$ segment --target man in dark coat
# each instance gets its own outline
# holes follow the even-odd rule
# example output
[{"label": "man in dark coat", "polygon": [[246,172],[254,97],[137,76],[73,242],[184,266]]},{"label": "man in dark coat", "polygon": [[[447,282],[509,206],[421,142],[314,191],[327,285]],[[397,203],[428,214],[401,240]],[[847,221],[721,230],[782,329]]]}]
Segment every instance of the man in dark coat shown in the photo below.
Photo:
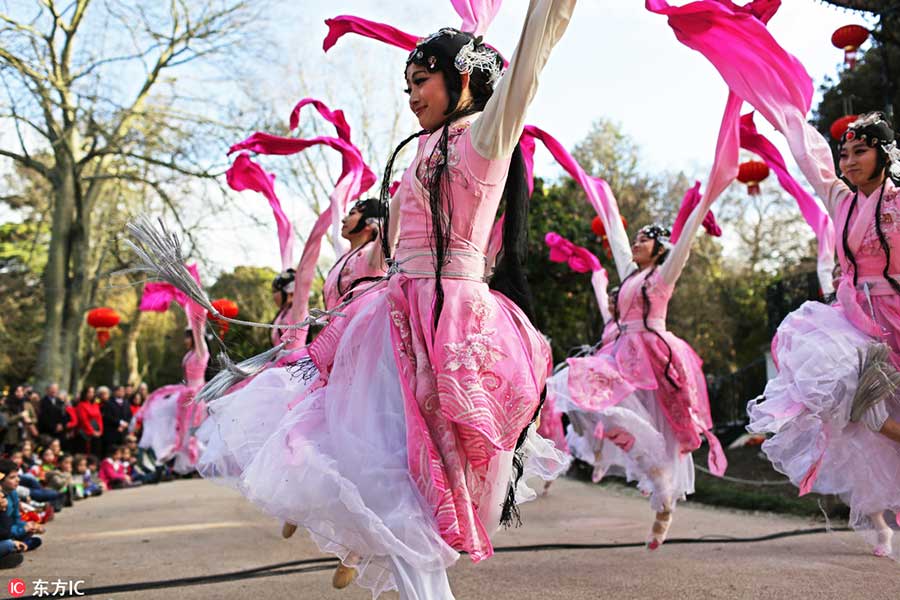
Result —
[{"label": "man in dark coat", "polygon": [[68,420],[68,416],[65,407],[65,403],[62,399],[58,397],[59,387],[56,383],[51,383],[47,389],[47,393],[40,401],[38,412],[38,429],[41,434],[46,434],[56,438],[61,438],[65,432],[65,427]]}]

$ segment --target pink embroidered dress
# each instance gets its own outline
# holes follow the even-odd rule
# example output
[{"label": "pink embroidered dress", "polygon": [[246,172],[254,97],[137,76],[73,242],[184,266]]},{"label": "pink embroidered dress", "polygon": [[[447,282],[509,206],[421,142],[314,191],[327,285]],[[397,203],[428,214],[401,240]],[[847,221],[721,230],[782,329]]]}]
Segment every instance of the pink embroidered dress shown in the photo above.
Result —
[{"label": "pink embroidered dress", "polygon": [[666,329],[667,308],[677,280],[687,259],[692,241],[706,211],[698,206],[689,217],[683,233],[662,265],[638,272],[632,261],[624,228],[615,218],[610,225],[616,229],[611,241],[618,272],[625,277],[618,293],[617,318],[604,333],[603,346],[591,356],[568,359],[568,368],[559,372],[548,385],[548,391],[571,420],[566,438],[573,455],[595,466],[594,480],[599,480],[607,472],[623,475],[650,496],[651,506],[656,511],[670,510],[694,490],[694,467],[691,453],[701,445],[701,435],[707,436],[720,469],[725,467],[719,443],[710,431],[712,426],[706,385],[701,360],[689,345]]},{"label": "pink embroidered dress", "polygon": [[[806,137],[815,142],[813,152],[794,156],[834,221],[839,259],[843,274],[838,284],[836,304],[807,302],[785,318],[778,329],[772,351],[779,367],[778,375],[767,383],[763,400],[748,403],[749,431],[772,434],[761,447],[775,467],[800,488],[801,495],[810,492],[839,495],[851,508],[850,523],[880,552],[891,552],[890,548],[879,549],[871,515],[885,511],[900,512],[900,445],[877,433],[888,416],[900,421],[900,399],[897,395],[869,410],[857,424],[849,421],[850,409],[859,379],[859,351],[864,353],[871,343],[882,342],[889,344],[893,366],[900,367],[900,297],[883,277],[886,258],[879,241],[875,225],[876,205],[882,198],[881,226],[892,252],[888,272],[896,279],[900,278],[900,191],[890,179],[868,196],[860,192],[852,215],[847,219],[854,193],[836,176],[828,144],[810,126]],[[848,246],[857,262],[857,283],[854,287],[853,269],[841,242],[846,227]],[[892,550],[893,557],[900,558],[900,551]]]},{"label": "pink embroidered dress", "polygon": [[441,131],[420,138],[417,152],[393,199],[391,214],[400,238],[392,254],[397,266],[389,280],[365,292],[366,301],[346,306],[347,317],[333,319],[308,349],[320,379],[290,412],[244,471],[241,486],[248,498],[274,516],[306,528],[322,551],[333,553],[358,570],[357,582],[377,594],[398,587],[402,598],[453,598],[444,570],[465,550],[475,562],[493,554],[490,537],[499,525],[500,511],[509,486],[513,452],[518,437],[535,414],[550,365],[549,346],[515,304],[487,287],[485,254],[515,145],[523,129],[525,109],[536,91],[537,76],[571,17],[574,0],[533,0],[515,56],[483,113],[452,124],[448,151],[449,196],[453,203],[449,262],[443,269],[444,305],[436,328],[433,316],[435,285],[427,196],[422,181]]},{"label": "pink embroidered dress", "polygon": [[146,449],[152,449],[158,463],[162,464],[174,459],[174,471],[183,474],[190,473],[195,469],[202,447],[195,434],[196,429],[201,426],[206,414],[205,405],[193,403],[193,397],[205,383],[205,371],[210,357],[205,339],[206,311],[190,301],[186,307],[192,332],[193,348],[186,353],[182,361],[185,383],[163,386],[150,394],[140,411],[139,418],[143,420],[143,431],[139,446]]},{"label": "pink embroidered dress", "polygon": [[[308,355],[304,345],[272,367],[233,388],[226,394],[208,404],[209,417],[197,433],[205,448],[199,460],[198,469],[202,476],[230,486],[240,488],[240,478],[243,471],[271,435],[293,405],[302,398],[312,379],[305,379],[293,373],[289,365]],[[357,280],[368,278],[378,278],[384,275],[380,248],[376,242],[368,242],[343,254],[328,272],[323,289],[326,310],[335,309]],[[287,324],[293,321],[292,313],[289,309],[278,316],[287,313],[280,321]],[[300,334],[289,330],[289,335],[301,335],[305,338],[306,330]],[[277,334],[280,343],[281,337],[277,328],[273,333],[273,342]]]}]

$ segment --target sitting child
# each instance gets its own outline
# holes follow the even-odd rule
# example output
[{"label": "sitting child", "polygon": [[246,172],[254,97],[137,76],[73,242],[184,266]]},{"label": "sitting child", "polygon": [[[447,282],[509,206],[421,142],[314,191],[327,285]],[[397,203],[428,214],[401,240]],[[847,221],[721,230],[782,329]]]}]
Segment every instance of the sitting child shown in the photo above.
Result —
[{"label": "sitting child", "polygon": [[[32,501],[49,503],[57,511],[63,507],[64,500],[59,492],[43,486],[38,478],[30,474],[25,474],[23,471],[26,465],[25,458],[25,450],[30,446],[30,442],[26,442],[21,449],[14,450],[10,458],[19,468],[19,484],[28,490],[28,495]],[[20,487],[19,495],[21,496],[22,492]]]},{"label": "sitting child", "polygon": [[4,493],[0,492],[0,568],[10,568],[16,566],[21,563],[23,559],[21,553],[27,551],[28,547],[24,542],[12,539],[11,535],[12,519],[6,513],[8,509],[9,503]]},{"label": "sitting child", "polygon": [[73,462],[74,471],[73,476],[73,485],[76,499],[80,499],[95,496],[101,495],[103,490],[99,484],[93,480],[91,471],[88,467],[88,461],[85,455],[79,454],[74,457]]},{"label": "sitting child", "polygon": [[19,501],[16,489],[19,483],[18,466],[9,459],[0,459],[0,472],[3,476],[0,487],[7,502],[7,508],[3,511],[4,521],[9,527],[11,539],[20,541],[24,543],[28,551],[38,548],[41,544],[41,538],[34,535],[46,532],[42,524],[31,521],[27,522],[21,519]]},{"label": "sitting child", "polygon": [[118,489],[132,486],[132,481],[126,470],[125,466],[122,462],[122,446],[116,446],[109,449],[107,453],[107,457],[101,462],[99,473],[99,477],[105,484],[108,489]]}]

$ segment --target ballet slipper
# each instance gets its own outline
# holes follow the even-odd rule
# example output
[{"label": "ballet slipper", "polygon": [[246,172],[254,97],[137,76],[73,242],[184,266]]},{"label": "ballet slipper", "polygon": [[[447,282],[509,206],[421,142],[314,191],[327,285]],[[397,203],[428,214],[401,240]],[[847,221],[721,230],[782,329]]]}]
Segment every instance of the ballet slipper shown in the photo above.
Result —
[{"label": "ballet slipper", "polygon": [[658,549],[665,541],[672,519],[672,512],[658,512],[651,528],[651,533],[647,543],[647,548],[652,551]]},{"label": "ballet slipper", "polygon": [[877,537],[875,546],[873,549],[873,555],[880,557],[887,557],[891,555],[892,551],[892,545],[893,531],[887,524],[882,513],[876,513],[869,516],[875,528]]},{"label": "ballet slipper", "polygon": [[282,529],[281,534],[284,539],[288,539],[295,533],[297,529],[297,525],[289,522],[284,522]]},{"label": "ballet slipper", "polygon": [[[354,567],[340,563],[333,573],[332,584],[335,589],[343,589],[350,585],[355,579],[358,573]],[[350,553],[347,557],[347,561],[353,562],[359,558],[354,553]]]}]

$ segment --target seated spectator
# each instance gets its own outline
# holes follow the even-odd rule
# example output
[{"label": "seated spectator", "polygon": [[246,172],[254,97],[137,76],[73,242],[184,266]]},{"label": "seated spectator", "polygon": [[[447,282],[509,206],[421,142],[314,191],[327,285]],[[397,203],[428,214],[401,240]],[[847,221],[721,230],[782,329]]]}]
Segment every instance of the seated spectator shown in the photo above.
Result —
[{"label": "seated spectator", "polygon": [[24,557],[20,555],[28,549],[26,543],[12,539],[11,529],[12,527],[12,519],[6,513],[9,503],[5,494],[0,491],[0,568],[9,568],[20,565]]},{"label": "seated spectator", "polygon": [[22,487],[26,488],[31,499],[37,502],[47,502],[51,504],[56,511],[60,510],[63,505],[63,499],[57,491],[50,489],[44,488],[39,479],[30,473],[24,472],[24,453],[22,449],[14,451],[9,458],[19,469],[19,482]]},{"label": "seated spectator", "polygon": [[152,476],[145,473],[137,467],[137,458],[126,445],[122,449],[122,464],[134,485],[139,485],[150,482],[152,480]]},{"label": "seated spectator", "polygon": [[75,455],[73,462],[74,469],[73,480],[73,484],[75,491],[75,497],[78,499],[101,495],[103,490],[100,484],[94,480],[91,471],[88,466],[88,458],[84,455]]},{"label": "seated spectator", "polygon": [[36,464],[36,458],[33,453],[34,451],[34,444],[30,439],[24,441],[21,445],[22,459],[21,468],[24,472],[29,470]]},{"label": "seated spectator", "polygon": [[63,456],[67,453],[63,449],[59,438],[55,438],[50,441],[47,447],[54,453],[54,465]]},{"label": "seated spectator", "polygon": [[132,483],[129,475],[127,474],[126,469],[122,462],[122,446],[114,446],[109,449],[107,456],[100,464],[99,477],[102,482],[106,485],[107,489],[119,489],[129,487]]},{"label": "seated spectator", "polygon": [[140,475],[141,480],[145,483],[158,483],[163,475],[164,467],[156,465],[155,461],[148,451],[139,447],[137,437],[133,434],[126,435],[125,447],[130,453],[130,461],[134,470]]},{"label": "seated spectator", "polygon": [[19,499],[16,490],[19,483],[18,467],[10,459],[0,459],[0,472],[3,476],[0,487],[7,501],[7,509],[3,512],[10,529],[10,538],[24,543],[28,551],[34,550],[41,545],[41,539],[34,534],[41,534],[45,532],[43,525],[33,522],[25,522],[20,515]]},{"label": "seated spectator", "polygon": [[[52,463],[48,468],[48,459],[43,462],[44,476],[44,486],[58,492],[63,496],[63,506],[72,506],[74,498],[74,491],[72,487],[72,455],[64,455],[58,462]],[[50,453],[53,451],[49,449],[44,453]]]}]

